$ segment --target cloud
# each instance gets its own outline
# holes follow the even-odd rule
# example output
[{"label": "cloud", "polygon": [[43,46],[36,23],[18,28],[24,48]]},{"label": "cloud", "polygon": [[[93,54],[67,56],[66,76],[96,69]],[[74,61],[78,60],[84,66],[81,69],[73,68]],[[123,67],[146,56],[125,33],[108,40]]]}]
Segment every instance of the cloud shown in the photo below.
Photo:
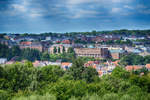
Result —
[{"label": "cloud", "polygon": [[72,15],[71,15],[67,17],[75,19],[82,18],[87,18],[96,17],[97,13],[98,14],[100,13],[96,11],[85,10],[79,9],[81,10],[77,10],[79,11],[77,12]]},{"label": "cloud", "polygon": [[119,13],[121,10],[121,8],[112,8],[111,13]]},{"label": "cloud", "polygon": [[27,11],[27,9],[24,5],[14,4],[12,6],[16,11],[25,12]]},{"label": "cloud", "polygon": [[150,9],[147,9],[143,10],[138,11],[143,14],[150,14]]},{"label": "cloud", "polygon": [[133,6],[125,5],[124,4],[124,8],[133,10],[135,8]]},{"label": "cloud", "polygon": [[130,2],[134,0],[61,0],[63,1],[54,0],[48,1],[50,0],[45,0],[44,2],[41,0],[14,0],[17,2],[12,3],[11,6],[13,8],[11,12],[14,12],[10,15],[14,16],[14,15],[18,16],[22,16],[34,18],[38,18],[46,16],[53,16],[71,18],[75,19],[84,18],[95,18],[96,16],[101,17],[99,16],[103,16],[109,13],[118,13],[122,10],[126,8],[131,9],[131,7],[127,6],[127,5],[121,8],[122,7],[118,7],[118,5],[130,3]]},{"label": "cloud", "polygon": [[91,3],[128,3],[132,1],[133,0],[67,0],[65,1],[69,4],[78,4]]}]

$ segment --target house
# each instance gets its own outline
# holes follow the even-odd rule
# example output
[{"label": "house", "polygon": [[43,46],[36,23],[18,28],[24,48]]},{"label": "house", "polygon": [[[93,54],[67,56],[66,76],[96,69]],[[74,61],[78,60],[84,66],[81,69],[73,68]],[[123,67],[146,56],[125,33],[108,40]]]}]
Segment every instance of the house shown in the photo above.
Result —
[{"label": "house", "polygon": [[9,65],[16,63],[15,62],[15,61],[9,61],[4,64]]},{"label": "house", "polygon": [[72,63],[68,62],[64,62],[62,63],[61,64],[61,68],[63,68],[65,70],[69,69],[72,65]]},{"label": "house", "polygon": [[70,40],[64,40],[60,43],[67,44],[71,44]]},{"label": "house", "polygon": [[124,68],[128,71],[135,71],[143,68],[145,66],[141,65],[129,65]]},{"label": "house", "polygon": [[83,67],[91,67],[95,69],[96,69],[97,73],[98,71],[99,77],[100,77],[107,74],[111,74],[113,70],[116,66],[116,65],[109,61],[108,60],[105,64],[98,62],[100,61],[89,61],[83,65],[85,66]]},{"label": "house", "polygon": [[113,49],[108,51],[110,51],[111,58],[112,57],[114,59],[120,59],[120,56],[124,53],[126,52],[123,50],[117,49]]},{"label": "house", "polygon": [[19,46],[21,49],[29,48],[32,49],[36,49],[40,51],[41,52],[43,52],[44,48],[42,44],[37,42],[32,42],[29,41],[25,42],[21,42]]},{"label": "house", "polygon": [[46,36],[46,39],[44,40],[49,41],[52,39],[49,35],[47,38]]},{"label": "house", "polygon": [[146,64],[145,68],[146,67],[150,72],[150,64]]},{"label": "house", "polygon": [[125,46],[125,50],[130,53],[132,53],[139,54],[143,52],[144,51],[138,48],[133,47]]},{"label": "house", "polygon": [[150,52],[145,51],[143,52],[138,54],[144,57],[145,56],[146,56],[150,55]]},{"label": "house", "polygon": [[0,64],[5,64],[7,62],[7,58],[0,58]]},{"label": "house", "polygon": [[42,67],[50,65],[61,66],[61,62],[56,62],[44,61],[35,61],[34,63],[33,61],[33,66],[36,67]]}]

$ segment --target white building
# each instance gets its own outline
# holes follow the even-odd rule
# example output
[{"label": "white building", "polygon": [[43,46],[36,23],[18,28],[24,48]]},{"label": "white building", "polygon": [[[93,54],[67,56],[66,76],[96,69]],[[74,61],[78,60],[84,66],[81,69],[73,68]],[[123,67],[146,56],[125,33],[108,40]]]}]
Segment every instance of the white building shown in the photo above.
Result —
[{"label": "white building", "polygon": [[7,58],[0,58],[0,64],[5,64],[7,62]]}]

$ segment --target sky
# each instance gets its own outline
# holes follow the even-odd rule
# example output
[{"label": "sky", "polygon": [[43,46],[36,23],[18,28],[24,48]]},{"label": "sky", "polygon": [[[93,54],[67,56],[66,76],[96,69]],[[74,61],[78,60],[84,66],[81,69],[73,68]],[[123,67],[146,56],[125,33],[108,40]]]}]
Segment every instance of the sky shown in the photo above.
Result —
[{"label": "sky", "polygon": [[83,32],[95,30],[100,31],[106,30],[127,29],[150,29],[150,0],[0,0],[0,33],[8,32],[13,33],[27,33],[25,32],[31,33],[52,32],[61,32],[59,33],[68,32]]}]

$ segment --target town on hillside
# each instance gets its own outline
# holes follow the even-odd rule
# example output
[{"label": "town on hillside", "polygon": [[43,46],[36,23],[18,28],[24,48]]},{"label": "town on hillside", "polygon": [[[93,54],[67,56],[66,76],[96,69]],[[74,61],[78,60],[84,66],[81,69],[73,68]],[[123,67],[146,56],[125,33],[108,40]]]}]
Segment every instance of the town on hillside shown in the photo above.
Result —
[{"label": "town on hillside", "polygon": [[[114,69],[118,66],[124,66],[124,68],[128,71],[138,70],[145,69],[150,70],[150,30],[117,30],[115,31],[106,31],[100,32],[96,31],[88,32],[80,32],[64,33],[58,34],[60,33],[52,33],[30,34],[27,33],[23,34],[15,34],[7,33],[9,34],[4,33],[0,34],[0,64],[3,65],[12,64],[18,62],[24,63],[25,61],[26,60],[31,61],[35,68],[36,67],[43,67],[49,65],[54,65],[61,66],[62,69],[66,70],[70,68],[73,64],[73,60],[72,59],[80,58],[84,59],[84,67],[91,67],[95,69],[98,73],[100,77],[107,74],[111,74],[113,70]],[[149,58],[146,61],[145,58]]]}]

